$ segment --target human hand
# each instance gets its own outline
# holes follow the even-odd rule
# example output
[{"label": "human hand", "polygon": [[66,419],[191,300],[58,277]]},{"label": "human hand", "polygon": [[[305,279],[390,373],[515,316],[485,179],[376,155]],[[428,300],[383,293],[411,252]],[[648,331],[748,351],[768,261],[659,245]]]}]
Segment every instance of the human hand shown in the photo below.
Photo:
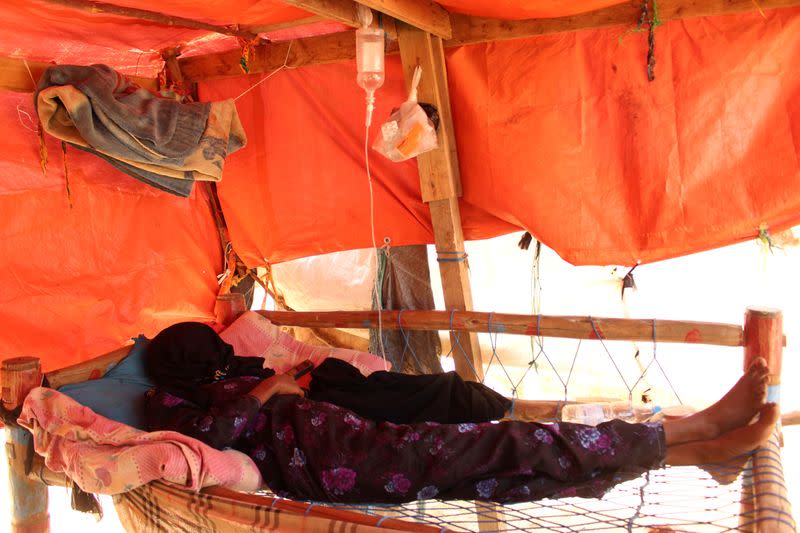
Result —
[{"label": "human hand", "polygon": [[282,394],[303,396],[305,391],[298,385],[292,377],[286,374],[280,375],[275,375],[262,381],[254,388],[250,391],[249,395],[257,398],[262,405],[268,401],[273,396]]}]

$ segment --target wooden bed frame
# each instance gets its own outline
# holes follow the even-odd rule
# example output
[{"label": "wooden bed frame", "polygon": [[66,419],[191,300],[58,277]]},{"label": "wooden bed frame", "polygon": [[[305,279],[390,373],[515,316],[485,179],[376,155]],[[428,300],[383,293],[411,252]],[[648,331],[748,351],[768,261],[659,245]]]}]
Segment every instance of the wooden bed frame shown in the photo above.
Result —
[{"label": "wooden bed frame", "polygon": [[[583,339],[592,339],[689,343],[743,347],[745,368],[754,357],[765,356],[770,370],[769,381],[771,399],[778,400],[784,339],[781,311],[754,308],[746,310],[744,326],[703,322],[659,320],[656,332],[653,320],[519,315],[454,311],[383,311],[380,320],[383,329],[435,330],[486,332]],[[49,471],[43,464],[43,459],[32,451],[31,434],[12,423],[6,423],[6,450],[8,459],[12,506],[12,532],[49,532],[46,484],[68,485],[65,475]],[[743,488],[741,516],[751,516],[746,531],[793,531],[791,509],[787,502],[785,485],[775,480],[776,460],[782,440],[780,424],[775,439],[752,457],[754,480]],[[2,361],[2,405],[7,413],[20,408],[28,392],[43,380],[39,358],[23,357]],[[277,325],[286,326],[353,328],[378,327],[378,312],[259,312]],[[45,377],[52,388],[100,377],[127,355],[131,345],[81,363],[47,373]],[[296,502],[277,502],[265,496],[236,493],[225,488],[205,489],[210,495],[236,497],[278,507],[287,512],[306,513],[323,518],[342,519],[343,512]],[[517,400],[515,408],[515,417],[528,420],[558,417],[563,402]],[[438,531],[438,528],[391,519],[385,520],[357,513],[345,513],[347,520],[353,523],[404,531]],[[782,467],[778,461],[779,481],[783,479]],[[770,471],[769,477],[760,476],[761,471]],[[235,313],[226,313],[230,321]]]}]

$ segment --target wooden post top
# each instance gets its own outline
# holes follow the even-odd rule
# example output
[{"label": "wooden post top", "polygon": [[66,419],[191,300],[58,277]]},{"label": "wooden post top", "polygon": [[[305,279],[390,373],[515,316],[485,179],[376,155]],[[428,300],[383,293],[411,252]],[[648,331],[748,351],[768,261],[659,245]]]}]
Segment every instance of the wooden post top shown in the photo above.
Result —
[{"label": "wooden post top", "polygon": [[782,310],[775,308],[753,306],[755,307],[747,307],[746,314],[757,315],[764,317],[777,317],[782,315]]},{"label": "wooden post top", "polygon": [[9,371],[22,372],[26,371],[37,370],[40,366],[40,362],[39,358],[27,356],[6,359],[2,361],[2,369]]}]

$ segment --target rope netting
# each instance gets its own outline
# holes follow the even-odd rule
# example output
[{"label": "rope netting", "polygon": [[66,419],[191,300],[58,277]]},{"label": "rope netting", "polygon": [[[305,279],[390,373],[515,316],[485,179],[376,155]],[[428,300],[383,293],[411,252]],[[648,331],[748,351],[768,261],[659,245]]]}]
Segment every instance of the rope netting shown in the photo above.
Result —
[{"label": "rope netting", "polygon": [[536,531],[571,532],[637,531],[660,532],[714,532],[749,531],[768,520],[772,526],[779,525],[794,531],[795,525],[785,497],[769,508],[758,511],[753,490],[755,486],[773,484],[784,486],[777,436],[768,445],[736,464],[695,467],[671,467],[645,472],[634,479],[618,484],[600,499],[564,498],[503,505],[488,502],[427,500],[399,505],[318,504],[342,510],[359,512],[384,519],[399,519],[428,525],[441,532],[532,532]]},{"label": "rope netting", "polygon": [[[765,516],[762,508],[757,515],[752,487],[766,485],[785,487],[777,433],[768,446],[729,465],[706,465],[702,467],[670,467],[642,473],[637,477],[620,483],[599,499],[564,498],[505,505],[473,501],[446,501],[429,500],[400,505],[334,505],[334,507],[386,518],[398,518],[430,525],[442,531],[465,532],[572,531],[748,531],[761,521],[770,520],[791,529],[795,527],[791,514],[783,511],[791,506],[782,494],[773,494],[780,503]],[[652,320],[652,352],[644,356],[635,344],[632,357],[616,356],[610,346],[632,344],[606,341],[592,319],[593,341],[574,340],[572,350],[561,350],[566,344],[553,342],[545,351],[545,340],[536,334],[531,355],[524,368],[507,364],[498,348],[498,338],[503,329],[501,324],[490,324],[488,337],[491,353],[485,363],[485,375],[503,376],[507,381],[507,388],[514,397],[532,372],[539,375],[549,372],[563,393],[562,400],[570,400],[570,385],[575,382],[578,363],[591,367],[589,380],[604,381],[607,376],[615,376],[616,385],[606,382],[604,386],[617,389],[631,405],[642,402],[658,380],[662,398],[669,397],[679,404],[684,403],[659,356],[656,340],[659,322]],[[447,356],[468,358],[458,335],[450,335],[454,341]],[[407,342],[401,358],[417,356]],[[589,355],[581,355],[592,341],[600,346]],[[409,339],[397,316],[404,339]]]},{"label": "rope netting", "polygon": [[[339,509],[359,512],[378,517],[408,520],[432,526],[443,532],[523,532],[546,531],[560,532],[609,531],[673,531],[706,532],[749,531],[754,525],[766,519],[756,515],[754,497],[749,489],[753,483],[753,470],[750,461],[745,468],[717,466],[707,467],[709,471],[695,467],[672,467],[645,473],[635,479],[618,485],[601,499],[566,498],[505,505],[484,502],[428,500],[393,506],[324,504]],[[793,518],[788,513],[768,518],[794,528]],[[774,482],[784,483],[779,467],[768,474]],[[718,483],[712,476],[733,476],[733,481],[727,484]]]},{"label": "rope netting", "polygon": [[[592,340],[598,341],[600,350],[587,350],[588,341],[578,340],[548,339],[555,349],[545,349],[545,339],[537,333],[531,336],[531,355],[521,367],[517,362],[512,366],[505,362],[499,347],[500,334],[505,330],[503,324],[494,322],[490,313],[488,333],[480,334],[482,349],[488,344],[491,352],[487,359],[484,355],[484,382],[492,374],[501,380],[490,384],[495,388],[502,388],[501,392],[508,391],[513,398],[517,398],[520,390],[533,371],[544,380],[550,373],[550,380],[558,386],[560,399],[570,401],[570,385],[576,383],[578,358],[584,357],[582,363],[591,367],[591,381],[598,381],[597,371],[602,372],[603,390],[610,390],[615,387],[604,378],[609,374],[619,383],[614,394],[632,403],[648,403],[652,400],[649,394],[652,387],[648,379],[655,373],[668,391],[671,400],[682,406],[683,402],[665,367],[659,359],[657,343],[658,320],[652,319],[652,352],[644,356],[636,343],[606,340],[593,319],[589,317],[592,330]],[[479,375],[460,340],[468,334],[464,332],[457,333],[451,330],[452,343],[448,352],[443,357],[462,358],[473,373]],[[417,355],[408,342],[409,334],[402,324],[402,310],[397,316],[399,330],[405,342],[399,359],[402,366],[408,356],[418,362]],[[633,350],[630,357],[615,355],[611,348],[613,344],[624,345]],[[540,391],[536,399],[544,399]]]}]

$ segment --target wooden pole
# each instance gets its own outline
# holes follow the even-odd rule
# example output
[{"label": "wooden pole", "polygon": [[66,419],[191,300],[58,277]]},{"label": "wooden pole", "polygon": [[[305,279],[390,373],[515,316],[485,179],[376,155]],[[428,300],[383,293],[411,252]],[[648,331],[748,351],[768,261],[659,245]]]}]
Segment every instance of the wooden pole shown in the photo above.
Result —
[{"label": "wooden pole", "polygon": [[[752,458],[752,485],[754,513],[743,498],[742,509],[750,514],[755,531],[772,532],[795,531],[794,523],[785,485],[780,457],[781,428],[778,426],[773,437],[766,445],[758,450]],[[765,357],[769,368],[768,401],[778,403],[780,399],[780,392],[783,339],[782,314],[780,310],[757,308],[751,308],[746,311],[744,329],[744,368],[748,367],[753,360],[759,357]]]},{"label": "wooden pole", "polygon": [[[460,176],[450,104],[443,45],[441,38],[403,23],[397,23],[398,41],[406,83],[409,88],[417,65],[422,69],[422,77],[418,92],[419,101],[435,104],[440,116],[440,127],[438,133],[438,148],[417,157],[423,201],[429,204],[446,310],[472,310],[472,296],[458,201],[460,193]],[[483,381],[483,367],[477,335],[460,333],[451,330],[451,344],[456,371],[463,379]]]},{"label": "wooden pole", "polygon": [[137,8],[121,6],[109,3],[90,0],[42,0],[46,3],[59,5],[94,14],[107,14],[147,21],[167,26],[186,28],[239,37],[249,40],[255,39],[257,35],[249,31],[240,29],[237,25],[221,26],[182,17],[167,15],[157,12]]},{"label": "wooden pole", "polygon": [[[8,466],[11,509],[10,513],[12,533],[38,533],[49,532],[48,496],[46,486],[38,482],[29,480],[27,474],[27,461],[32,455],[32,436],[30,432],[10,421],[6,426],[6,451]],[[21,357],[3,361],[0,370],[2,385],[2,407],[7,412],[16,412],[21,406],[29,391],[40,385],[42,376],[39,358]]]},{"label": "wooden pole", "polygon": [[245,298],[242,293],[230,293],[219,295],[216,300],[215,311],[216,322],[223,325],[228,326],[240,315],[246,311]]},{"label": "wooden pole", "polygon": [[130,344],[121,348],[86,361],[82,362],[47,373],[47,377],[50,388],[57,389],[65,385],[87,381],[100,378],[129,354],[134,345]]},{"label": "wooden pole", "polygon": [[788,413],[784,413],[781,418],[781,425],[784,426],[792,425],[796,425],[800,424],[800,411],[793,411]]},{"label": "wooden pole", "polygon": [[[744,369],[746,369],[755,358],[762,357],[766,359],[769,370],[769,385],[771,389],[770,394],[779,395],[780,376],[782,367],[783,331],[782,324],[782,313],[778,310],[762,308],[748,308],[745,314],[744,333]],[[780,397],[776,396],[773,401],[778,401]]]},{"label": "wooden pole", "polygon": [[[31,92],[35,91],[39,80],[44,71],[54,64],[38,61],[32,61],[19,58],[4,57],[0,57],[0,89],[16,92]],[[138,85],[149,90],[157,90],[157,85],[155,79],[130,76],[126,77]]]},{"label": "wooden pole", "polygon": [[[743,331],[741,326],[735,325],[689,321],[536,315],[526,315],[462,311],[443,311],[409,310],[407,311],[382,311],[382,328],[387,329],[398,329],[485,332],[520,335],[584,339],[643,341],[671,342],[728,346],[743,346]],[[257,311],[277,325],[325,328],[377,328],[378,316],[376,311],[338,311],[316,312]]]}]

